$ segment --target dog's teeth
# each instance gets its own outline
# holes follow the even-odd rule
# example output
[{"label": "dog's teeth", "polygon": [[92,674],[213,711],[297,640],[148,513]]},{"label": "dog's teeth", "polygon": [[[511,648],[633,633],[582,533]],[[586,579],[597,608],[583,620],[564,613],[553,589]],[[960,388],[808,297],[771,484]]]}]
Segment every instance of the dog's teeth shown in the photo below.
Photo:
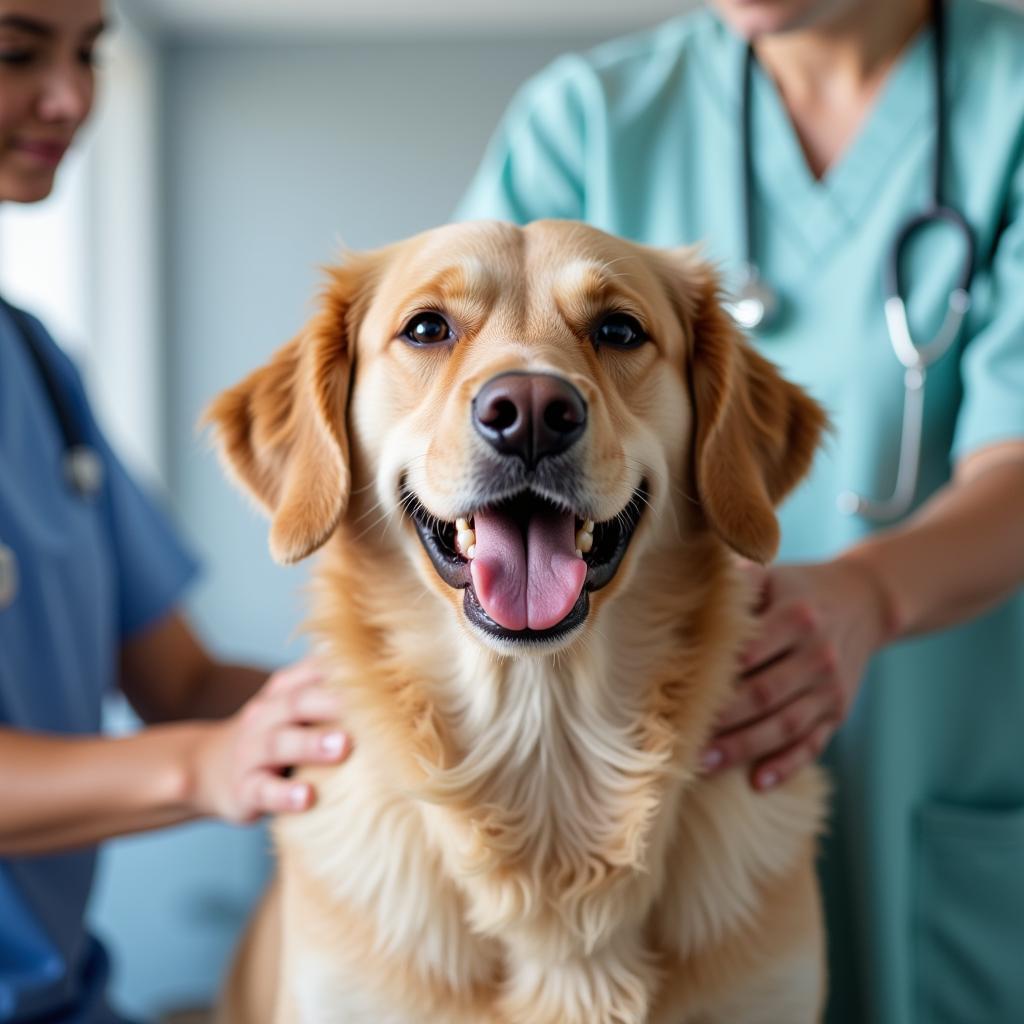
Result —
[{"label": "dog's teeth", "polygon": [[[457,546],[460,553],[465,557],[470,558],[474,557],[476,540],[475,531],[466,527],[464,528],[460,527],[457,534]],[[460,523],[465,523],[465,520],[459,520]]]},{"label": "dog's teeth", "polygon": [[577,530],[575,535],[576,551],[577,557],[581,557],[592,550],[594,539],[593,532],[595,524],[593,520],[588,518],[584,520],[582,526]]},{"label": "dog's teeth", "polygon": [[456,530],[461,533],[469,531],[470,527],[469,521],[465,518],[458,518],[456,521]]}]

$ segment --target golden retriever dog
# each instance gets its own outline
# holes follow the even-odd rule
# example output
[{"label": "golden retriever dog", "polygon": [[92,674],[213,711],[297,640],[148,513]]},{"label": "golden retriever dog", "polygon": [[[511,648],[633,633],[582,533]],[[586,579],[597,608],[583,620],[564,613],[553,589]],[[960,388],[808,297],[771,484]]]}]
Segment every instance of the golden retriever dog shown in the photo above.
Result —
[{"label": "golden retriever dog", "polygon": [[315,809],[275,822],[279,874],[250,928],[226,992],[223,1017],[240,1024],[802,1024],[818,1020],[824,996],[823,929],[812,859],[826,796],[818,769],[807,768],[773,792],[754,793],[742,769],[702,777],[698,756],[735,684],[739,650],[753,628],[752,600],[736,557],[768,561],[779,541],[774,506],[806,471],[823,426],[822,410],[742,341],[719,304],[715,276],[692,250],[664,251],[632,244],[577,223],[545,220],[523,228],[492,222],[443,227],[375,252],[352,256],[331,272],[318,314],[271,362],[216,399],[209,412],[226,465],[271,516],[270,552],[285,563],[322,549],[313,576],[309,627],[343,704],[356,749],[343,767],[303,770],[319,792]]}]

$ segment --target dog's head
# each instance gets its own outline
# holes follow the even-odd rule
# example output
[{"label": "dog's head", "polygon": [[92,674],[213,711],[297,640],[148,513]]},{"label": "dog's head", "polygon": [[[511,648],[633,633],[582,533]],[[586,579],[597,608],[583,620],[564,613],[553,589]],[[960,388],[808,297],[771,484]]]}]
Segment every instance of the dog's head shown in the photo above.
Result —
[{"label": "dog's head", "polygon": [[639,548],[655,549],[668,530],[711,531],[736,552],[760,562],[771,558],[779,541],[774,506],[806,471],[825,420],[819,407],[744,343],[719,305],[715,275],[690,251],[664,251],[638,246],[577,223],[547,220],[521,228],[495,222],[448,226],[376,252],[353,257],[331,272],[320,310],[304,331],[263,367],[217,399],[210,410],[228,466],[271,516],[270,547],[278,561],[295,562],[325,543],[344,522],[351,542],[380,553],[382,571],[408,572],[439,594],[482,642],[503,651],[549,650],[581,632],[591,612],[626,580]]}]

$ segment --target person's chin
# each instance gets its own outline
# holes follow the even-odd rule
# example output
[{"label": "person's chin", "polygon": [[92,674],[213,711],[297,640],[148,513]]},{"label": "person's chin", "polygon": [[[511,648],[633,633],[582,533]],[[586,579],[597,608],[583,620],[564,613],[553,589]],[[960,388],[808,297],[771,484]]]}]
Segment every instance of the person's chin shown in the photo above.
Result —
[{"label": "person's chin", "polygon": [[807,27],[815,22],[823,5],[820,0],[715,0],[714,6],[725,23],[739,36],[749,39],[767,35],[779,34]]},{"label": "person's chin", "polygon": [[22,203],[32,203],[42,201],[50,195],[54,188],[55,171],[45,172],[37,172],[32,174],[16,173],[0,168],[0,201],[8,201]]}]

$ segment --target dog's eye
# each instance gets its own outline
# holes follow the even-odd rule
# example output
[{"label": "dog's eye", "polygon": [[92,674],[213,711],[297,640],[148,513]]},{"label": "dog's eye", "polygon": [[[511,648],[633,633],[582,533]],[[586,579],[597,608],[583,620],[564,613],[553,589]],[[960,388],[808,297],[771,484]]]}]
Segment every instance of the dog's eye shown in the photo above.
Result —
[{"label": "dog's eye", "polygon": [[613,313],[601,320],[591,335],[595,345],[605,345],[621,349],[625,349],[637,347],[647,341],[648,337],[638,320],[629,314],[621,313]]},{"label": "dog's eye", "polygon": [[412,318],[403,331],[402,336],[417,345],[431,345],[451,340],[454,335],[446,319],[438,313],[421,313]]}]

